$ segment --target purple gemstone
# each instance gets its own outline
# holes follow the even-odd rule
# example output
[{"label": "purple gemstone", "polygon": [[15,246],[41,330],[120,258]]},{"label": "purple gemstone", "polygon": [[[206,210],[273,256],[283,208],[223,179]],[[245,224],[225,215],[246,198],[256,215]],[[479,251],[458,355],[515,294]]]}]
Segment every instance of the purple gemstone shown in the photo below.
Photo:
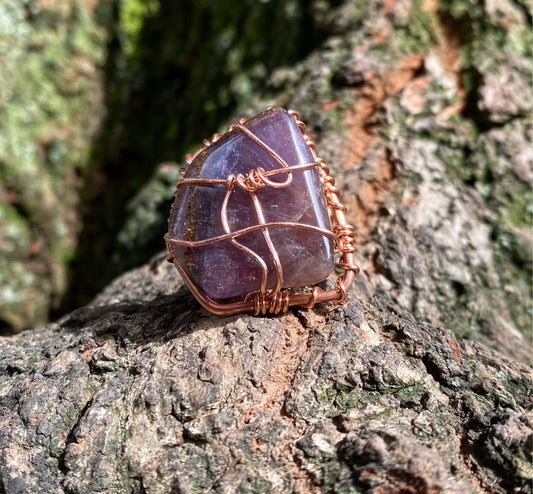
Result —
[{"label": "purple gemstone", "polygon": [[[209,297],[220,301],[243,296],[260,289],[264,272],[255,258],[226,239],[215,243],[193,247],[170,244],[172,253],[190,281]],[[269,236],[281,263],[283,278],[282,288],[306,286],[322,281],[331,273],[334,263],[333,241],[321,233],[293,227],[267,228]],[[329,230],[331,226],[322,185],[317,170],[313,168],[302,171],[294,171],[292,183],[287,187],[279,189],[266,186],[255,192],[266,222],[296,222]],[[267,171],[281,168],[279,163],[257,143],[239,129],[233,129],[197,155],[186,171],[185,178],[227,179],[229,175],[248,175],[251,170],[261,167]],[[169,238],[191,241],[197,241],[225,234],[221,217],[221,210],[227,191],[226,185],[204,186],[185,184],[178,188],[170,219]],[[272,108],[248,121],[244,126],[270,147],[290,166],[313,162],[314,157],[295,121],[284,109]],[[258,216],[250,193],[235,185],[227,204],[227,220],[231,232],[259,224]],[[238,243],[262,258],[268,268],[267,289],[276,287],[278,279],[273,256],[261,229],[236,237]],[[284,182],[287,178],[286,173],[268,177],[274,182]]]}]

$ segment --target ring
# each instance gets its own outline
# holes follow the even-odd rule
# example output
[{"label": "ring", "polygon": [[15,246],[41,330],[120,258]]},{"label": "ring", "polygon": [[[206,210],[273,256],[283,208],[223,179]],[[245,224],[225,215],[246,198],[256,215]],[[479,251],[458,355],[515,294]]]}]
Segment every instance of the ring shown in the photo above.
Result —
[{"label": "ring", "polygon": [[[311,308],[317,303],[331,301],[342,303],[359,269],[355,264],[355,248],[354,227],[346,223],[346,209],[340,202],[338,190],[325,162],[317,156],[315,143],[305,132],[305,126],[296,112],[270,107],[253,118],[236,120],[224,135],[217,134],[193,155],[186,156],[187,166],[176,186],[176,191],[165,239],[169,253],[168,261],[173,263],[195,297],[204,308],[219,316],[251,311],[254,315],[285,312],[292,306]],[[336,289],[323,290],[318,287],[306,292],[300,289],[326,280],[334,268],[336,256],[344,274],[338,277]]]}]

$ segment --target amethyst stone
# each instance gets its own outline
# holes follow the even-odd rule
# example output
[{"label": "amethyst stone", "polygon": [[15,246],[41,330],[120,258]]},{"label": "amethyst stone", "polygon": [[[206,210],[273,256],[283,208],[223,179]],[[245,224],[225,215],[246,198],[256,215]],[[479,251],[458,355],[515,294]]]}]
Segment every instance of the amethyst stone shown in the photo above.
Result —
[{"label": "amethyst stone", "polygon": [[[234,299],[259,290],[263,279],[263,270],[251,251],[262,258],[267,268],[267,289],[273,289],[277,286],[278,276],[272,250],[272,245],[279,258],[282,270],[282,288],[297,287],[314,284],[327,278],[334,266],[334,248],[332,240],[319,232],[286,226],[268,229],[268,235],[259,229],[234,238],[244,249],[239,248],[228,239],[193,247],[172,243],[170,249],[186,278],[207,296],[218,301]],[[254,193],[260,205],[265,222],[296,222],[329,230],[331,226],[324,193],[318,172],[315,168],[292,172],[292,183],[284,188],[262,187],[252,193],[238,186],[234,187],[227,201],[226,217],[230,232],[260,224],[260,220],[253,199]],[[249,175],[250,171],[261,167],[267,171],[279,169],[280,165],[276,159],[240,129],[235,127],[216,142],[202,150],[188,166],[184,179],[226,179],[231,175]],[[184,184],[178,188],[169,223],[169,238],[188,241],[198,241],[226,234],[220,214],[229,188],[223,183],[207,185]],[[296,122],[284,109],[272,108],[246,122],[245,127],[273,150],[290,166],[313,162],[314,158]],[[280,183],[287,180],[287,173],[268,176],[269,180]],[[266,235],[270,237],[271,247],[267,243]]]}]

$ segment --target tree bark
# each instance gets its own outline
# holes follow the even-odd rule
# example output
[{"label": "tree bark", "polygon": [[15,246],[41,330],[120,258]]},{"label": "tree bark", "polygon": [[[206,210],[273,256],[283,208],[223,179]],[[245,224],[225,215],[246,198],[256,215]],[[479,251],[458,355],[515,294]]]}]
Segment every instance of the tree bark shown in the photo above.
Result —
[{"label": "tree bark", "polygon": [[529,368],[470,340],[458,341],[451,331],[420,323],[398,307],[354,291],[344,306],[325,305],[315,310],[298,309],[276,317],[213,317],[198,306],[174,274],[174,268],[159,259],[118,279],[91,304],[44,328],[3,339],[1,367],[1,484],[4,493],[152,492],[510,492],[517,489],[527,492],[531,476],[530,449],[533,415],[528,411],[533,374]]},{"label": "tree bark", "polygon": [[[336,34],[297,66],[276,71],[268,83],[271,96],[249,108],[248,116],[272,102],[298,109],[318,143],[319,154],[330,164],[358,234],[362,271],[345,305],[325,304],[310,310],[296,308],[276,317],[215,317],[200,308],[163,255],[115,280],[92,303],[47,326],[0,340],[0,492],[13,493],[323,492],[346,493],[371,492],[531,492],[533,420],[531,397],[533,378],[527,334],[530,261],[521,246],[529,239],[524,205],[531,181],[530,99],[518,95],[528,83],[527,49],[516,43],[531,28],[522,3],[502,2],[465,13],[462,3],[435,5],[398,1],[357,6],[349,1],[328,17]],[[459,62],[466,52],[474,68],[468,69]],[[497,63],[482,56],[498,52]],[[485,36],[483,47],[473,41]]]}]

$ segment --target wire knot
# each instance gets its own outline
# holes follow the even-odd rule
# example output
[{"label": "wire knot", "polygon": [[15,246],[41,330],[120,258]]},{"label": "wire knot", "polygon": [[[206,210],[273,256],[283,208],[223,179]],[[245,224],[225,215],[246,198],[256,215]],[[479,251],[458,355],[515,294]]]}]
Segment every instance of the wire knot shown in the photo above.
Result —
[{"label": "wire knot", "polygon": [[267,294],[256,293],[253,295],[254,307],[254,315],[277,314],[281,312],[284,313],[289,309],[290,292],[286,290],[277,293],[273,295]]}]

